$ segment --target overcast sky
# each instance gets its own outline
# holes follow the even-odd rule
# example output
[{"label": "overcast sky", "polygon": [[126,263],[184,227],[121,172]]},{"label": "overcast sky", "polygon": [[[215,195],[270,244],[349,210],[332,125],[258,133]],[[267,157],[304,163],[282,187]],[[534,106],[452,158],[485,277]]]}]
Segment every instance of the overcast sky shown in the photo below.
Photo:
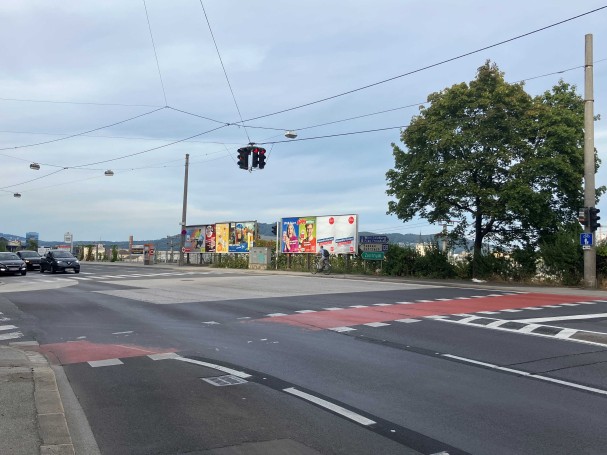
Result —
[{"label": "overcast sky", "polygon": [[[271,223],[283,217],[359,213],[359,229],[385,233],[435,233],[441,228],[418,219],[404,224],[394,216],[388,216],[385,173],[394,165],[391,143],[400,141],[398,128],[372,133],[266,145],[269,155],[265,170],[248,173],[236,165],[236,149],[250,142],[286,141],[284,130],[298,130],[298,139],[406,125],[430,93],[474,79],[476,69],[489,59],[497,63],[510,83],[526,79],[526,91],[534,96],[550,89],[560,77],[576,85],[583,96],[583,68],[556,75],[536,77],[584,65],[584,34],[594,34],[595,113],[604,115],[595,125],[596,146],[604,163],[596,178],[596,186],[605,184],[607,175],[607,9],[574,20],[473,55],[341,97],[251,121],[248,129],[226,124],[240,121],[199,0],[146,0],[159,71],[142,0],[64,1],[3,0],[0,4],[0,149],[0,232],[24,236],[26,231],[38,231],[42,240],[62,240],[64,232],[74,232],[74,241],[152,239],[179,233],[182,210],[185,153],[190,154],[187,225],[246,220]],[[605,1],[499,1],[495,0],[427,1],[249,1],[203,2],[243,119],[250,119],[326,98],[449,59],[604,6]],[[303,128],[410,105],[415,106],[315,128]],[[69,139],[60,139],[136,117],[142,117]],[[147,151],[220,127],[188,141]],[[31,162],[41,163],[41,170],[30,170]],[[597,206],[607,213],[607,202]],[[115,176],[103,176],[109,168]]]}]

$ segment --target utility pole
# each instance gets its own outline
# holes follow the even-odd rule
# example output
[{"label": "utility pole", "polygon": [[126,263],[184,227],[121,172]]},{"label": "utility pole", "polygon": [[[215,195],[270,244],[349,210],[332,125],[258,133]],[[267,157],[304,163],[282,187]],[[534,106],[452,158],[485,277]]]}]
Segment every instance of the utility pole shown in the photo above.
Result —
[{"label": "utility pole", "polygon": [[185,154],[185,169],[184,184],[183,205],[182,209],[181,232],[180,240],[179,261],[179,265],[182,266],[184,265],[184,254],[186,231],[185,229],[186,225],[187,203],[188,181],[189,154]]},{"label": "utility pole", "polygon": [[[585,34],[585,82],[584,107],[584,206],[588,208],[594,208],[596,199],[595,190],[594,122],[593,67],[593,34]],[[584,282],[586,287],[593,288],[597,288],[596,273],[596,238],[593,239],[592,245],[583,251],[584,263]],[[587,233],[592,233],[592,229],[589,222],[584,231]]]}]

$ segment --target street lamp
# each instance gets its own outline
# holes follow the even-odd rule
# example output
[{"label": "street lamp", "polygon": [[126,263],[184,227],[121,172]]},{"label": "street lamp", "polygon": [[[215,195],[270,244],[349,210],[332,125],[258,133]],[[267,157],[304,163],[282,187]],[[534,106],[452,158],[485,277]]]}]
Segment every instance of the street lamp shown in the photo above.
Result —
[{"label": "street lamp", "polygon": [[285,133],[285,137],[290,138],[288,139],[293,139],[297,137],[297,133],[293,131],[286,131]]},{"label": "street lamp", "polygon": [[21,194],[19,193],[15,193],[12,195],[16,198],[21,198]]},{"label": "street lamp", "polygon": [[32,163],[29,165],[30,169],[34,170],[38,170],[40,169],[40,165],[37,163]]},{"label": "street lamp", "polygon": [[115,173],[111,170],[106,170],[104,174],[106,176],[113,176],[114,174]]}]

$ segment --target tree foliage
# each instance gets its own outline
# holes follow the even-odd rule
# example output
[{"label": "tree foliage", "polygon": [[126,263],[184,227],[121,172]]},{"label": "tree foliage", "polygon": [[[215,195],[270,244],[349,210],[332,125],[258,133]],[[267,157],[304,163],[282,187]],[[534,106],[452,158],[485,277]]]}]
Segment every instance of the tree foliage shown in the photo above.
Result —
[{"label": "tree foliage", "polygon": [[[508,84],[496,65],[488,62],[478,69],[476,78],[468,84],[461,83],[428,96],[429,107],[423,106],[401,135],[405,150],[392,143],[395,167],[387,172],[388,195],[393,197],[388,206],[388,212],[407,222],[416,215],[433,222],[448,219],[459,222],[454,234],[461,239],[468,235],[473,234],[475,256],[480,255],[483,241],[491,240],[502,245],[514,244],[525,245],[536,244],[541,239],[576,219],[578,208],[583,205],[583,101],[573,86],[561,81],[549,91],[535,98],[526,93],[522,83]],[[605,190],[599,187],[597,194]]]}]

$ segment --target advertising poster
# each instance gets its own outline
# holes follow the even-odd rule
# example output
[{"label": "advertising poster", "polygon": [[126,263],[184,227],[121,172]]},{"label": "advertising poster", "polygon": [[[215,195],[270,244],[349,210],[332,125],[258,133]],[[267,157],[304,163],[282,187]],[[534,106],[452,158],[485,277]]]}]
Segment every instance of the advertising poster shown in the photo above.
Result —
[{"label": "advertising poster", "polygon": [[304,217],[298,219],[299,235],[299,252],[304,253],[316,253],[316,217]]},{"label": "advertising poster", "polygon": [[229,253],[229,223],[219,223],[215,225],[215,234],[216,240],[215,253]]},{"label": "advertising poster", "polygon": [[215,225],[210,224],[205,226],[204,252],[210,253],[214,253],[216,250],[216,248]]},{"label": "advertising poster", "polygon": [[255,228],[255,222],[237,222],[233,223],[230,223],[230,237],[229,252],[238,253],[248,253],[253,246],[256,235]]},{"label": "advertising poster", "polygon": [[357,250],[358,230],[357,215],[338,215],[336,216],[324,216],[316,218],[316,238],[317,250],[322,246],[332,254],[355,254]]},{"label": "advertising poster", "polygon": [[186,247],[189,247],[191,252],[204,252],[204,226],[197,226],[192,229],[190,235],[190,240],[189,245],[186,241]]},{"label": "advertising poster", "polygon": [[299,218],[282,218],[282,232],[281,251],[284,253],[299,253],[299,226],[298,224]]}]

